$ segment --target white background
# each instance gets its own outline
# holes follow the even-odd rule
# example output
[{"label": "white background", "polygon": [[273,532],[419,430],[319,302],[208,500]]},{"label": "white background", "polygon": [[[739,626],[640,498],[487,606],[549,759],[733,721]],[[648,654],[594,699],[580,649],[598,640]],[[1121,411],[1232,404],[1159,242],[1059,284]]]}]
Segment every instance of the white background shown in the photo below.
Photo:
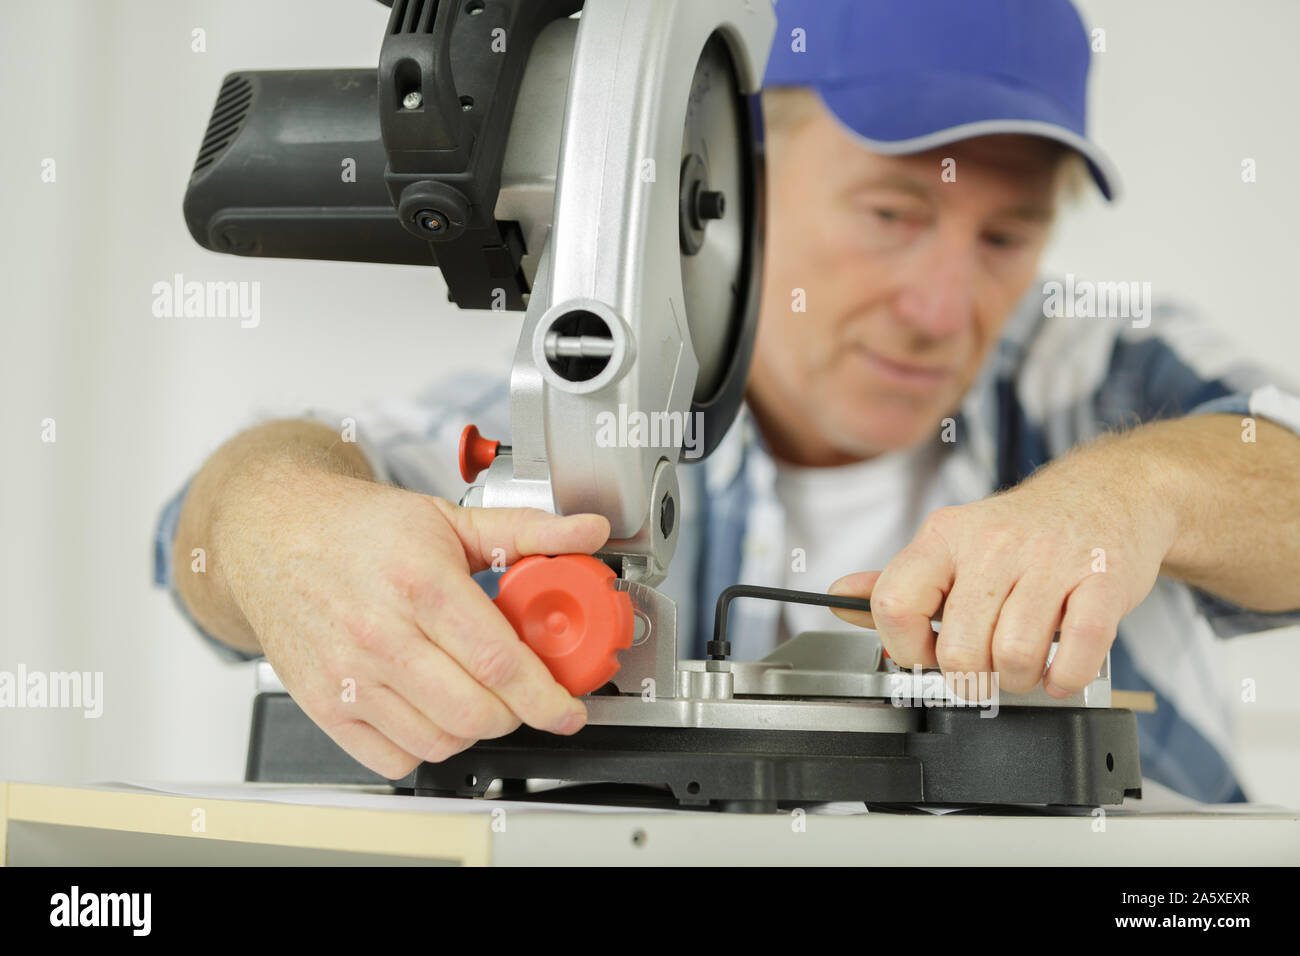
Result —
[{"label": "white background", "polygon": [[[0,298],[3,311],[0,498],[4,555],[0,609],[0,669],[104,671],[106,703],[98,721],[59,711],[0,711],[0,780],[237,779],[242,773],[253,679],[249,667],[222,665],[184,626],[165,594],[152,588],[151,536],[159,508],[213,449],[258,414],[321,406],[346,409],[380,395],[408,395],[451,368],[474,366],[505,373],[518,318],[454,312],[437,271],[414,268],[242,259],[218,256],[195,246],[182,221],[181,198],[220,80],[230,70],[373,65],[388,11],[364,0],[8,0],[0,13]],[[1287,0],[1086,0],[1085,18],[1106,31],[1107,51],[1094,57],[1093,126],[1123,174],[1127,197],[1117,209],[1090,200],[1065,223],[1044,268],[1103,279],[1151,281],[1156,293],[1196,304],[1261,358],[1296,372],[1300,333],[1293,306],[1300,190],[1293,164],[1300,151],[1295,103],[1300,72],[1292,45],[1300,32],[1300,6]],[[1240,705],[1240,761],[1255,799],[1300,805],[1300,711],[1291,685],[1300,669],[1300,635],[1293,630],[1235,640],[1224,647],[1223,682],[1235,698],[1243,677],[1258,682],[1258,703]],[[241,330],[237,319],[158,319],[151,314],[152,285],[180,272],[188,279],[260,281],[261,327]],[[1245,185],[1238,175],[1243,157],[1258,160],[1258,183]],[[56,418],[58,442],[41,443],[40,422]],[[194,27],[206,29],[207,52],[190,52]],[[57,162],[57,183],[39,180],[46,157]]]}]

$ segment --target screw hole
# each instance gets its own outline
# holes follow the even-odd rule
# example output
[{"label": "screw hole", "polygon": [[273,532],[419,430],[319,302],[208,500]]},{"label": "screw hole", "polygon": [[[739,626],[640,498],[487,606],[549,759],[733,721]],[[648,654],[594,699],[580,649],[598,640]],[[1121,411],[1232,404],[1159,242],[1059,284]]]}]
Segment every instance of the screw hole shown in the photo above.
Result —
[{"label": "screw hole", "polygon": [[460,97],[460,100],[462,111],[467,112],[472,111],[474,103],[472,96],[465,95]]},{"label": "screw hole", "polygon": [[467,787],[477,787],[477,779],[476,775],[470,774],[465,777],[465,783]]},{"label": "screw hole", "polygon": [[674,526],[675,518],[675,507],[673,498],[669,494],[665,493],[661,505],[660,526],[662,535],[666,540],[670,537]]},{"label": "screw hole", "polygon": [[476,16],[484,12],[485,6],[483,0],[471,0],[466,4],[465,11],[469,16]]},{"label": "screw hole", "polygon": [[699,782],[692,781],[687,786],[687,792],[693,795],[698,794],[701,788]]},{"label": "screw hole", "polygon": [[1108,772],[1113,772],[1114,768],[1114,761],[1112,753],[1107,753],[1106,758],[1106,764]]}]

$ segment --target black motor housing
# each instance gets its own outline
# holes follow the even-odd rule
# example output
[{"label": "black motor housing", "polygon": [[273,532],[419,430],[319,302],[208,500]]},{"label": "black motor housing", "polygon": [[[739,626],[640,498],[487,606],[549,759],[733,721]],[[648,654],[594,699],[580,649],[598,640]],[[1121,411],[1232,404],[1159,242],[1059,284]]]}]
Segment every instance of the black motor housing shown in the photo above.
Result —
[{"label": "black motor housing", "polygon": [[384,179],[386,155],[381,133],[375,68],[318,70],[246,71],[229,74],[224,80],[196,161],[183,204],[187,226],[197,243],[216,252],[252,256],[436,265],[430,245],[411,235],[399,222]]}]

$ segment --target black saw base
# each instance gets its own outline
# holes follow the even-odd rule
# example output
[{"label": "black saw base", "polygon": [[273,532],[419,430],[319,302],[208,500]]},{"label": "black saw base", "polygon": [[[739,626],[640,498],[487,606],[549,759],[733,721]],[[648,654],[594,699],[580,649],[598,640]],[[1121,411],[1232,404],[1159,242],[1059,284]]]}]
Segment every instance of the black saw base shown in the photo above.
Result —
[{"label": "black saw base", "polygon": [[591,726],[568,738],[522,728],[506,737],[481,742],[439,764],[425,763],[401,781],[388,781],[358,765],[310,721],[286,694],[264,693],[255,700],[246,778],[251,781],[290,783],[384,783],[422,795],[478,797],[496,780],[504,782],[507,798],[530,778],[666,788],[680,806],[743,812],[774,812],[784,804],[855,801],[877,804],[1020,804],[1091,807],[1120,804],[1125,796],[1141,797],[1136,717],[1130,710],[1086,708],[1002,708],[995,718],[981,717],[979,709],[925,708],[922,730],[904,733],[874,733]]}]

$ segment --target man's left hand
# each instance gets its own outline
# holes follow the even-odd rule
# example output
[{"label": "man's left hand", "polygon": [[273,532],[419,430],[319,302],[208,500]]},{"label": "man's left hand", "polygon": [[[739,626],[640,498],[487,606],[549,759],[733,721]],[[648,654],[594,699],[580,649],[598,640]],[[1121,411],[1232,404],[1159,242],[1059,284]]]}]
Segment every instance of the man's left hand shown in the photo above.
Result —
[{"label": "man's left hand", "polygon": [[[1123,459],[1122,439],[1053,463],[1013,490],[970,504],[933,511],[911,543],[880,572],[855,573],[835,582],[830,592],[871,598],[872,613],[836,611],[844,620],[877,629],[887,651],[900,667],[939,666],[945,673],[996,672],[1001,691],[1027,693],[1042,680],[1047,693],[1059,699],[1079,691],[1094,680],[1116,635],[1118,624],[1151,590],[1174,539],[1174,516],[1146,469],[1117,467]],[[1045,675],[1049,652],[1059,629],[1059,646]],[[942,615],[940,634],[935,635],[931,619]]]}]

